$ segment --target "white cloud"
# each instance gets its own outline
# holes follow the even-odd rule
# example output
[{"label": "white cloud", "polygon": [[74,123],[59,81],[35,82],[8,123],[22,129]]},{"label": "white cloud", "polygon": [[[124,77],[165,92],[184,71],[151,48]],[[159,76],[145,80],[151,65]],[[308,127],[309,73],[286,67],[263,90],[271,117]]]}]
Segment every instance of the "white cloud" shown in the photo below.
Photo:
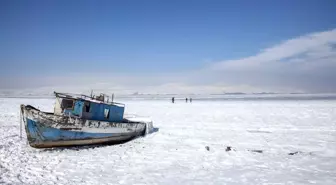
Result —
[{"label": "white cloud", "polygon": [[[334,47],[336,43],[336,29],[331,30],[323,32],[315,33],[310,34],[296,38],[285,41],[279,44],[269,48],[264,49],[259,53],[254,56],[244,58],[235,60],[228,60],[219,62],[213,65],[212,69],[218,70],[237,69],[235,70],[244,69],[251,69],[272,63],[289,62],[298,61],[298,60],[304,62],[318,62],[317,59],[328,57],[335,57],[336,51]],[[290,60],[293,59],[293,61]]]}]

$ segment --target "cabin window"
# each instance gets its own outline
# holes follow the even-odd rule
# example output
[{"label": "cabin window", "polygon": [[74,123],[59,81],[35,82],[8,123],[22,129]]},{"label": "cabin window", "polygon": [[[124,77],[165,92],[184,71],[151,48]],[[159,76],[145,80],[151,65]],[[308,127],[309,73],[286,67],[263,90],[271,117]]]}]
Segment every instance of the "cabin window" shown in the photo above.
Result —
[{"label": "cabin window", "polygon": [[70,99],[63,99],[62,101],[62,105],[61,105],[63,109],[73,109],[74,105],[74,101]]},{"label": "cabin window", "polygon": [[90,103],[89,102],[85,102],[85,107],[84,105],[85,111],[86,112],[90,112]]},{"label": "cabin window", "polygon": [[104,116],[107,120],[109,118],[109,114],[110,110],[107,108],[105,108],[104,111]]}]

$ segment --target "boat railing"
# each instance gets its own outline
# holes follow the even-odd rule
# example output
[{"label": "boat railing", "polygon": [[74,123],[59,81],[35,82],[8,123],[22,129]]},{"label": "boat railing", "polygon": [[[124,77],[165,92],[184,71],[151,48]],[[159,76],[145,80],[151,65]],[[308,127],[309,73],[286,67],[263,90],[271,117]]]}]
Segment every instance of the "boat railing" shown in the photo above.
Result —
[{"label": "boat railing", "polygon": [[[82,94],[68,93],[54,92],[55,96],[61,98],[81,99],[83,100],[90,101],[98,101],[98,102],[112,105],[116,105],[125,106],[125,104],[116,102],[113,101],[114,95],[112,95],[111,102],[109,102],[109,96],[105,94],[102,93],[98,96],[103,98],[95,98],[95,95],[92,95],[90,96]],[[106,97],[108,98],[106,102],[105,100],[105,96]]]}]

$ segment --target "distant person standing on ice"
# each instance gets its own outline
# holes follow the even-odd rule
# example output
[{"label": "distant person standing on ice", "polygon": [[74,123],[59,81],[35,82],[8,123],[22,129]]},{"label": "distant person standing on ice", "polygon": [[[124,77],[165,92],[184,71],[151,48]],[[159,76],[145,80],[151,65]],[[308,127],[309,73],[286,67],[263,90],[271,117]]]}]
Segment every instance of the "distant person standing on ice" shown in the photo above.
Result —
[{"label": "distant person standing on ice", "polygon": [[191,104],[192,101],[192,98],[189,99]]},{"label": "distant person standing on ice", "polygon": [[186,98],[186,104],[188,102],[188,98]]},{"label": "distant person standing on ice", "polygon": [[174,97],[172,97],[172,103],[174,103]]}]

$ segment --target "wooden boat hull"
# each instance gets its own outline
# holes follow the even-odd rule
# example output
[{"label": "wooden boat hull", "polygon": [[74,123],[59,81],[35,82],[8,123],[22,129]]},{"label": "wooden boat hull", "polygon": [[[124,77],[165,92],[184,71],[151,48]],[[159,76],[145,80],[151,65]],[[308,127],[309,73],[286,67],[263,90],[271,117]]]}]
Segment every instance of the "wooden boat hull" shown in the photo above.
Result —
[{"label": "wooden boat hull", "polygon": [[110,122],[87,120],[74,117],[54,115],[55,114],[43,112],[31,106],[21,105],[21,112],[23,116],[22,119],[24,123],[28,141],[30,146],[36,148],[44,148],[68,146],[99,144],[112,143],[119,143],[130,140],[138,136],[145,134],[149,123],[138,121],[136,122],[125,119],[121,122],[118,123],[114,122]]}]

